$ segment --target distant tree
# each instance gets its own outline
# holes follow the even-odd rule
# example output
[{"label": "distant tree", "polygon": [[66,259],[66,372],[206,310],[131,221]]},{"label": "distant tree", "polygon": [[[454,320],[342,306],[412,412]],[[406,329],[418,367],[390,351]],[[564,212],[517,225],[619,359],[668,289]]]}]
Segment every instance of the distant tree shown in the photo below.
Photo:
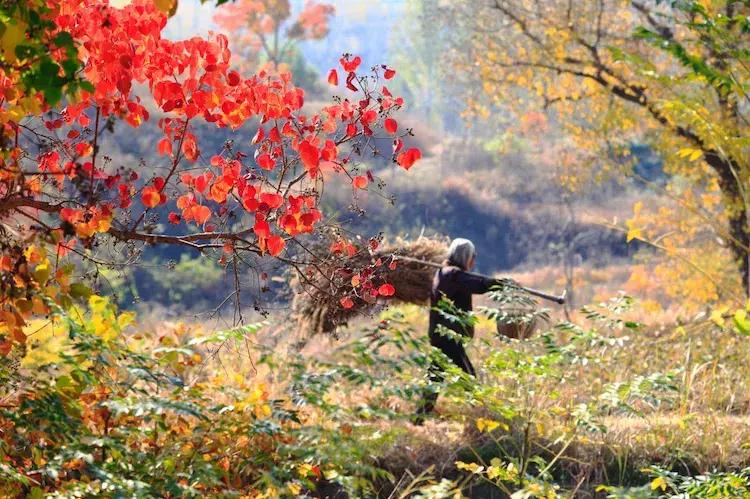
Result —
[{"label": "distant tree", "polygon": [[315,40],[323,38],[328,34],[330,21],[335,11],[332,5],[306,0],[302,10],[293,20],[291,6],[289,0],[238,0],[220,7],[214,17],[215,21],[229,37],[236,57],[242,65],[255,68],[266,61],[276,68],[283,64],[290,65],[299,55],[296,44],[303,40]]}]

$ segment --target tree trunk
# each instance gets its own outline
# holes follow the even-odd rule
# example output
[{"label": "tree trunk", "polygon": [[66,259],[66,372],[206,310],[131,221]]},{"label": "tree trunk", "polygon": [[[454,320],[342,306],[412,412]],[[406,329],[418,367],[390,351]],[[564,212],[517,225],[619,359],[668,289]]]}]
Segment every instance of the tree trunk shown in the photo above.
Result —
[{"label": "tree trunk", "polygon": [[748,232],[748,209],[736,174],[740,169],[730,160],[724,158],[715,152],[705,152],[705,158],[707,162],[716,172],[719,178],[719,185],[724,197],[725,207],[728,214],[728,226],[731,238],[728,243],[739,269],[744,293],[750,298],[750,266],[748,260],[750,256],[750,236]]}]

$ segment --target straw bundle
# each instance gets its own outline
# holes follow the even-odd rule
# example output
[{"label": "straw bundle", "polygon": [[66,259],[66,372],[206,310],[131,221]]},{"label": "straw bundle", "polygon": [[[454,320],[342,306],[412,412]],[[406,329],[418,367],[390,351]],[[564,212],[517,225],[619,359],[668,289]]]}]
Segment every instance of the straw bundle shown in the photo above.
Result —
[{"label": "straw bundle", "polygon": [[[363,271],[371,274],[373,283],[388,283],[395,287],[395,295],[391,298],[403,302],[425,305],[429,302],[432,281],[435,270],[434,266],[417,263],[413,260],[437,263],[443,261],[447,254],[448,241],[444,239],[421,237],[413,242],[399,239],[391,243],[383,243],[374,251],[361,251],[350,257],[332,258],[315,264],[316,271],[313,276],[299,278],[294,284],[297,292],[293,304],[293,314],[301,330],[307,334],[333,333],[338,325],[342,325],[358,315],[373,313],[383,306],[383,302],[359,296],[351,281],[353,275]],[[351,308],[344,308],[339,301],[345,296],[351,297],[355,305]],[[411,260],[399,260],[398,256],[405,256]]]}]

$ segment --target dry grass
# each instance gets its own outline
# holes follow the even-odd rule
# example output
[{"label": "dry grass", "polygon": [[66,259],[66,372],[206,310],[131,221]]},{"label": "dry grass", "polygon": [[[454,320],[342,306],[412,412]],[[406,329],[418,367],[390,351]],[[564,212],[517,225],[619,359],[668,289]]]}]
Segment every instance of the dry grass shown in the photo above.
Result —
[{"label": "dry grass", "polygon": [[[316,275],[309,281],[297,282],[298,291],[293,302],[293,314],[303,334],[311,335],[331,333],[356,317],[373,313],[383,306],[383,302],[367,300],[351,282],[354,273],[372,272],[378,282],[391,283],[395,288],[396,292],[392,299],[401,302],[423,305],[428,302],[434,271],[433,267],[409,261],[399,260],[397,256],[404,256],[423,261],[440,263],[447,255],[447,240],[422,237],[412,241],[398,239],[391,243],[382,244],[373,252],[361,251],[352,257],[341,259],[332,259],[318,266]],[[345,296],[349,296],[355,304],[352,308],[344,308],[339,301]]]}]

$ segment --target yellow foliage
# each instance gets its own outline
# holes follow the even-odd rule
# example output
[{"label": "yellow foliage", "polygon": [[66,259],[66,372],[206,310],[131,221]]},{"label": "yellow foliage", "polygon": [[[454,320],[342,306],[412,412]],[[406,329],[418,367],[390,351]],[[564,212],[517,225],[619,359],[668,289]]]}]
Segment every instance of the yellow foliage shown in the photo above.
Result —
[{"label": "yellow foliage", "polygon": [[18,61],[15,53],[16,47],[24,41],[28,25],[22,21],[14,18],[10,23],[5,24],[3,33],[0,37],[0,47],[2,50],[3,56],[6,61],[11,64],[14,64]]},{"label": "yellow foliage", "polygon": [[652,490],[657,490],[666,491],[667,487],[667,483],[665,479],[662,477],[657,477],[652,481],[650,486]]},{"label": "yellow foliage", "polygon": [[724,327],[726,321],[725,320],[724,315],[728,312],[728,307],[722,307],[711,311],[710,319],[719,327]]},{"label": "yellow foliage", "polygon": [[111,340],[119,336],[123,329],[134,322],[134,314],[131,312],[124,312],[117,315],[116,308],[110,302],[109,298],[103,297],[96,295],[91,295],[88,302],[90,313],[90,317],[86,324],[92,330],[90,331],[106,340]]},{"label": "yellow foliage", "polygon": [[508,431],[509,429],[508,425],[497,421],[484,418],[478,418],[475,423],[479,431],[486,432],[491,432],[498,428],[502,427],[503,430]]},{"label": "yellow foliage", "polygon": [[484,467],[475,463],[468,463],[461,461],[456,461],[455,464],[458,470],[468,471],[472,473],[477,474],[481,473],[484,469]]},{"label": "yellow foliage", "polygon": [[26,355],[21,360],[21,365],[25,368],[32,369],[40,367],[46,364],[57,362],[60,360],[60,354],[69,342],[68,337],[68,328],[62,324],[47,320],[38,319],[30,322],[24,329],[24,333],[28,336]]}]

